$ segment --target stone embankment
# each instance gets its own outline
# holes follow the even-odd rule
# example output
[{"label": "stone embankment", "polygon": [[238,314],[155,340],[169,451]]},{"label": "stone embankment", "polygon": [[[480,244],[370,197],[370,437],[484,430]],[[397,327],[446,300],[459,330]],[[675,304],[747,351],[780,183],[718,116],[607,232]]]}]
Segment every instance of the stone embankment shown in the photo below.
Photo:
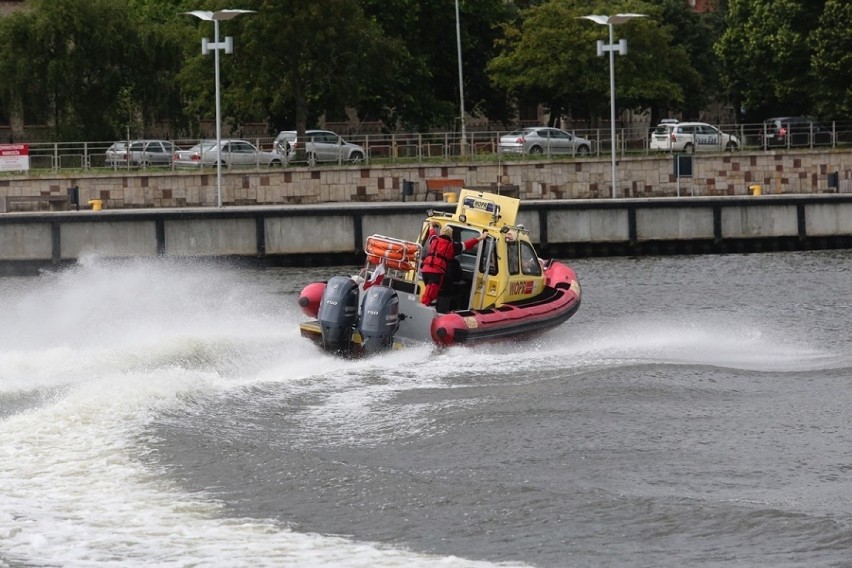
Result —
[{"label": "stone embankment", "polygon": [[[307,168],[301,167],[267,170],[224,170],[222,180],[222,200],[225,205],[262,205],[373,202],[423,200],[426,195],[426,178],[463,178],[467,187],[509,190],[524,199],[592,199],[612,197],[610,160],[604,158],[573,160],[492,161],[436,165],[390,165]],[[692,160],[692,177],[676,177],[673,157],[668,155],[624,158],[618,162],[619,185],[615,196],[630,198],[749,195],[758,184],[763,195],[829,193],[829,174],[838,173],[840,193],[852,191],[852,151],[830,150],[799,151],[739,152],[731,154],[695,155]],[[218,192],[215,168],[202,171],[121,171],[109,174],[45,177],[12,176],[0,177],[0,197],[65,196],[71,187],[79,188],[80,203],[85,207],[91,200],[100,200],[105,209],[167,207],[207,207],[216,205]],[[47,209],[46,198],[41,202],[16,199],[12,211]],[[414,193],[405,197],[403,190],[407,185]]]}]

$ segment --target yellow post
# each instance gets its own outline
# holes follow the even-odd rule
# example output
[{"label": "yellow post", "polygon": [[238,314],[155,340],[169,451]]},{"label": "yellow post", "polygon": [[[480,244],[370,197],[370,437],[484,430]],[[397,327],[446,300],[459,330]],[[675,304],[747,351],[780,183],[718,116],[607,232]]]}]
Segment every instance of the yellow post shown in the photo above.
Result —
[{"label": "yellow post", "polygon": [[103,200],[98,199],[88,200],[88,204],[92,207],[92,211],[101,211],[102,209],[103,204]]},{"label": "yellow post", "polygon": [[762,194],[762,186],[759,184],[753,184],[755,185],[750,185],[748,189],[750,194],[756,196],[761,196]]}]

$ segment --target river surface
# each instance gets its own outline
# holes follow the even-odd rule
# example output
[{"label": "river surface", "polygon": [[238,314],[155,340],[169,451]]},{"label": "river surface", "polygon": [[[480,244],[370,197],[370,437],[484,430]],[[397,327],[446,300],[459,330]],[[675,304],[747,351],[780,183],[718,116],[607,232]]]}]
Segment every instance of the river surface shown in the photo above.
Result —
[{"label": "river surface", "polygon": [[0,566],[445,567],[852,567],[852,250],[744,255],[585,259],[573,263],[583,287],[583,306],[568,323],[533,341],[496,344],[478,349],[417,347],[370,360],[343,361],[327,356],[299,337],[297,294],[304,284],[354,268],[247,270],[221,265],[154,260],[106,261],[91,257],[64,271],[0,282]]}]

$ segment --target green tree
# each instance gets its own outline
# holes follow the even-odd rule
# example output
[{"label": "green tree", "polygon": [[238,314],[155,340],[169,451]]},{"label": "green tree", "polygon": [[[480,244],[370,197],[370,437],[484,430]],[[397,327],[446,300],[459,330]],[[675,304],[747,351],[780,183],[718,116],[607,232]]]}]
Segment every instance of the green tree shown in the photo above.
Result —
[{"label": "green tree", "polygon": [[7,120],[21,122],[28,118],[33,122],[46,122],[48,118],[47,110],[49,101],[32,63],[33,54],[37,52],[37,43],[33,33],[35,19],[31,12],[19,12],[0,19],[0,75],[3,79],[0,83],[0,106],[3,110],[0,115]]},{"label": "green tree", "polygon": [[188,17],[181,17],[171,0],[128,0],[135,33],[128,41],[133,41],[131,56],[132,60],[125,84],[137,105],[143,129],[140,136],[153,124],[165,122],[171,126],[171,135],[176,136],[187,131],[189,127],[182,90],[175,78],[184,65],[183,49],[191,22]]},{"label": "green tree", "polygon": [[810,37],[810,45],[813,53],[812,62],[813,77],[811,83],[812,90],[820,95],[814,99],[813,109],[818,116],[835,119],[852,115],[852,84],[849,80],[849,71],[852,67],[852,36],[849,32],[852,27],[852,4],[845,0],[827,0],[818,24]]},{"label": "green tree", "polygon": [[[366,94],[358,111],[365,116],[384,121],[389,128],[400,127],[413,129],[426,128],[430,125],[444,121],[446,114],[452,115],[452,107],[445,104],[436,97],[430,86],[433,74],[429,56],[421,42],[425,34],[419,23],[420,12],[426,8],[421,0],[363,0],[362,4],[367,17],[376,22],[395,50],[388,62],[394,65],[383,74],[367,77]],[[376,54],[383,58],[388,54]]]},{"label": "green tree", "polygon": [[[399,73],[387,84],[379,87],[399,123],[408,127],[426,130],[434,127],[447,128],[458,127],[460,114],[459,78],[455,7],[455,0],[362,0],[367,14],[378,22],[384,33],[404,46],[405,57],[399,68]],[[509,113],[504,91],[493,84],[485,71],[487,63],[496,53],[495,40],[501,35],[501,25],[512,13],[512,3],[489,0],[459,0],[459,25],[461,32],[461,53],[466,113],[501,120]]]},{"label": "green tree", "polygon": [[59,139],[101,139],[114,134],[114,116],[109,112],[129,72],[128,38],[133,36],[127,6],[104,0],[77,2],[70,0],[35,0],[33,35],[36,44],[43,46],[34,57],[34,70],[50,100],[51,120]]},{"label": "green tree", "polygon": [[462,56],[465,86],[466,111],[476,116],[485,116],[504,123],[515,114],[504,89],[493,82],[487,70],[489,62],[499,54],[497,44],[502,38],[503,24],[511,20],[517,12],[509,2],[502,2],[491,0],[468,0],[460,2],[460,15],[462,35]]},{"label": "green tree", "polygon": [[[342,118],[343,109],[356,107],[371,95],[365,87],[396,69],[398,47],[384,38],[378,25],[366,17],[357,0],[325,0],[320,3],[281,2],[277,0],[258,0],[249,7],[257,12],[220,24],[220,36],[233,35],[235,44],[234,54],[220,58],[223,115],[239,123],[263,116],[275,130],[293,125],[301,133],[322,114],[333,120]],[[186,51],[187,64],[180,74],[180,80],[189,101],[189,108],[199,114],[212,107],[213,84],[210,71],[211,57],[202,57],[196,48]],[[210,36],[209,23],[202,35]]]},{"label": "green tree", "polygon": [[729,0],[725,31],[714,47],[722,64],[721,79],[732,100],[746,109],[745,120],[759,120],[775,114],[807,114],[811,109],[813,88],[806,79],[811,76],[811,51],[808,40],[811,31],[815,29],[823,10],[824,0]]},{"label": "green tree", "polygon": [[670,48],[682,47],[689,65],[695,71],[679,78],[675,77],[683,90],[683,101],[669,101],[664,107],[652,109],[652,123],[656,124],[659,118],[666,116],[672,112],[676,112],[687,118],[695,118],[711,103],[725,100],[725,92],[718,87],[719,66],[718,59],[713,50],[713,46],[722,33],[725,8],[723,3],[717,1],[717,11],[699,14],[694,12],[688,4],[682,0],[648,0],[660,8],[660,24],[666,27],[672,41]]},{"label": "green tree", "polygon": [[580,17],[593,13],[610,14],[624,12],[644,13],[649,16],[617,27],[616,39],[627,38],[629,49],[628,56],[615,56],[616,76],[616,102],[622,108],[674,107],[684,102],[683,84],[698,81],[697,73],[690,65],[685,49],[673,41],[670,27],[661,24],[662,8],[643,2],[624,2],[616,6],[601,2],[589,4],[580,0],[553,0],[521,11],[519,20],[505,26],[505,41],[501,43],[503,51],[490,62],[489,71],[494,81],[522,100],[547,103],[553,117],[565,115],[594,120],[609,113],[609,57],[597,57],[595,46],[597,40],[608,42],[608,29]]},{"label": "green tree", "polygon": [[29,11],[14,14],[2,20],[3,56],[0,61],[5,80],[0,92],[0,99],[31,122],[46,122],[53,126],[55,139],[99,140],[111,139],[124,132],[128,125],[140,121],[144,132],[145,125],[162,118],[177,119],[180,115],[179,95],[172,78],[180,64],[178,44],[175,40],[178,34],[163,35],[157,23],[141,17],[145,14],[139,7],[145,0],[129,0],[120,4],[109,0],[31,0]]}]

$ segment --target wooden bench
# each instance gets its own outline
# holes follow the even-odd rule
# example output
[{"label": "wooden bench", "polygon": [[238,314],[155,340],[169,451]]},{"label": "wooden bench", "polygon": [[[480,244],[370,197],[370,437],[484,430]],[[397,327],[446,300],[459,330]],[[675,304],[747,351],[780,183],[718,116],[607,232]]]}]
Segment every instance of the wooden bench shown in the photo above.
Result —
[{"label": "wooden bench", "polygon": [[465,183],[463,179],[451,178],[429,178],[425,180],[426,190],[424,197],[424,201],[428,201],[430,193],[433,193],[438,201],[443,200],[443,192],[452,190],[457,191],[463,188]]},{"label": "wooden bench", "polygon": [[68,210],[71,202],[69,196],[57,195],[38,195],[36,196],[0,196],[0,213],[4,213],[9,211],[9,204],[16,202],[26,202],[30,201],[41,202],[48,202],[51,211],[63,211]]}]

